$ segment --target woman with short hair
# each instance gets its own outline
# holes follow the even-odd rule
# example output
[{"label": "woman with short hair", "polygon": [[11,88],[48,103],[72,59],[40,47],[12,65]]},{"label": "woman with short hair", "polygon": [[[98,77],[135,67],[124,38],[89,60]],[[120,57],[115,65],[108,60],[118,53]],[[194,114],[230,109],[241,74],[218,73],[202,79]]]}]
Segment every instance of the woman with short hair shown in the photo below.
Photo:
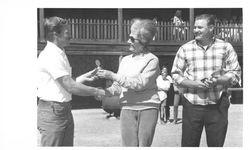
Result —
[{"label": "woman with short hair", "polygon": [[122,146],[151,146],[153,139],[157,122],[160,103],[159,97],[157,91],[156,79],[160,73],[159,62],[158,58],[153,54],[149,50],[148,46],[153,39],[156,33],[156,28],[155,24],[152,20],[146,19],[132,19],[131,32],[129,36],[128,42],[130,45],[129,50],[131,53],[130,55],[124,56],[119,65],[119,68],[117,74],[107,70],[98,70],[97,75],[99,77],[113,80],[114,82],[111,87],[105,89],[106,93],[105,97],[106,96],[116,95],[120,95],[120,103],[122,107],[120,119],[121,121],[121,126]]}]

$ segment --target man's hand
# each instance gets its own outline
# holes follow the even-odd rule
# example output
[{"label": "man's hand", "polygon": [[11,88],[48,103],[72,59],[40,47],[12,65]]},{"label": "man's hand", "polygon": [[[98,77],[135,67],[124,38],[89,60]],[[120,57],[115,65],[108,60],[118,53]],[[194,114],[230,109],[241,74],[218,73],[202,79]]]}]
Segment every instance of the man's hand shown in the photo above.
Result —
[{"label": "man's hand", "polygon": [[99,71],[99,68],[96,74],[98,77],[107,79],[114,80],[114,74],[116,74],[112,72],[112,71],[100,69]]},{"label": "man's hand", "polygon": [[84,78],[84,79],[83,83],[84,82],[86,81],[91,82],[95,80],[99,78],[97,76],[93,76],[89,78],[88,77]]},{"label": "man's hand", "polygon": [[100,88],[98,88],[95,96],[94,97],[96,100],[101,101],[103,100],[106,94],[104,93],[106,93],[104,89]]},{"label": "man's hand", "polygon": [[97,74],[98,68],[96,68],[92,70],[84,74],[82,74],[86,77],[91,77],[95,76],[96,72]]},{"label": "man's hand", "polygon": [[99,78],[96,76],[96,74],[98,69],[96,68],[92,70],[84,74],[83,74],[80,76],[76,78],[76,82],[81,83],[82,83],[86,81],[93,81]]},{"label": "man's hand", "polygon": [[207,87],[212,88],[217,85],[217,79],[213,77],[204,81],[204,84],[206,84],[206,86],[209,86]]},{"label": "man's hand", "polygon": [[195,88],[198,89],[202,90],[206,90],[210,87],[209,86],[206,82],[206,79],[204,82],[197,80],[196,83]]}]

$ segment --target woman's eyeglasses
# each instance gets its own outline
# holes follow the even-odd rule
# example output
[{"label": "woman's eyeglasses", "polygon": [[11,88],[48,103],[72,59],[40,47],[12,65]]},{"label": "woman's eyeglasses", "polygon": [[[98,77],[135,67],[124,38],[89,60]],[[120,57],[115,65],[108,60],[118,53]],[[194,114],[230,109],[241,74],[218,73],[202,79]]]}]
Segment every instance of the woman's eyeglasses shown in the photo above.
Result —
[{"label": "woman's eyeglasses", "polygon": [[135,41],[136,40],[140,41],[139,42],[139,43],[143,43],[138,39],[135,39],[134,37],[130,36],[129,35],[129,39],[133,44]]}]

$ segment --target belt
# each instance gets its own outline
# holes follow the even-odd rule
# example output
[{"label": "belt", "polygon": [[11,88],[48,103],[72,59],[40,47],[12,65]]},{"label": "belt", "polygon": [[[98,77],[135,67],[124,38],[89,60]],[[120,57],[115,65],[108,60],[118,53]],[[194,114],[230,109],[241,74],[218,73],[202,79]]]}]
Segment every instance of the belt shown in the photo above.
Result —
[{"label": "belt", "polygon": [[42,103],[53,104],[68,105],[71,103],[69,102],[62,102],[52,101],[44,100],[39,98],[39,99],[38,103]]},{"label": "belt", "polygon": [[[217,108],[221,103],[223,99],[223,98],[228,97],[228,93],[227,92],[223,92],[220,98],[216,104],[201,105],[193,105],[194,107],[209,108]],[[185,98],[186,100],[187,101],[191,104],[188,99],[183,96],[184,100]]]}]

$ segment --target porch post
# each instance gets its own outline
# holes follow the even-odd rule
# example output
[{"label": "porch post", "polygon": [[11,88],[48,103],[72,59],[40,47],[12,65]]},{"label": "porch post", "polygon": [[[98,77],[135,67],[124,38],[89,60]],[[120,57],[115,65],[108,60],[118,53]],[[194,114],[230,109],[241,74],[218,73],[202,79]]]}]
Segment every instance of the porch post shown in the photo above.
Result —
[{"label": "porch post", "polygon": [[122,8],[118,8],[118,41],[121,42],[123,41],[123,12]]},{"label": "porch post", "polygon": [[189,33],[190,37],[189,37],[191,41],[194,37],[193,33],[194,25],[194,8],[190,8],[189,10],[189,14],[190,28],[190,35]]},{"label": "porch post", "polygon": [[45,36],[43,24],[44,20],[44,8],[38,8],[39,10],[39,24],[40,38],[39,36],[40,42],[45,42]]}]

